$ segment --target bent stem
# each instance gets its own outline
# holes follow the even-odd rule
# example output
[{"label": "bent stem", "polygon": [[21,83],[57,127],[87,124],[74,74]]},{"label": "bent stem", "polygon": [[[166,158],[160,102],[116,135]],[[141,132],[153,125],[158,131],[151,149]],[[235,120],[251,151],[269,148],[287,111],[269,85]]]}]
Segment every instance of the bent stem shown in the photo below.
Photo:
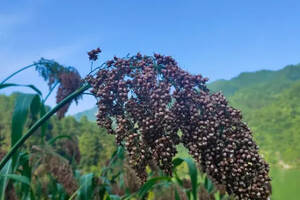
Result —
[{"label": "bent stem", "polygon": [[51,94],[55,88],[59,83],[60,82],[56,82],[52,88],[51,88],[46,96],[43,100],[42,102],[45,103],[46,102],[48,98]]},{"label": "bent stem", "polygon": [[32,64],[27,66],[26,66],[17,71],[13,73],[2,81],[0,84],[3,84],[8,80],[20,72],[21,72],[27,69],[36,65],[37,64]]},{"label": "bent stem", "polygon": [[36,62],[38,63],[34,63],[24,67],[17,71],[13,73],[3,80],[0,84],[3,84],[8,80],[17,74],[27,69],[40,64],[45,64],[45,62]]},{"label": "bent stem", "polygon": [[26,134],[23,135],[9,151],[1,161],[0,166],[0,170],[2,170],[2,169],[7,162],[12,156],[24,143],[39,127],[53,115],[61,108],[75,98],[85,91],[89,89],[91,86],[87,84],[85,84],[74,92],[64,99],[51,110],[47,113],[41,118],[28,130]]}]

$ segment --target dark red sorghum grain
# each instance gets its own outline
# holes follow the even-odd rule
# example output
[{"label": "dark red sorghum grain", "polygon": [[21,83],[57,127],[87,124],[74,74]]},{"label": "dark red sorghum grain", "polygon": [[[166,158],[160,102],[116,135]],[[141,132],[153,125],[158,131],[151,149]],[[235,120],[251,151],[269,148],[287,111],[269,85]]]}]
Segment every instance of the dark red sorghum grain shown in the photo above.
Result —
[{"label": "dark red sorghum grain", "polygon": [[[76,71],[66,71],[68,72],[63,72],[60,74],[59,75],[59,79],[60,85],[59,85],[56,97],[56,101],[57,103],[61,102],[61,101],[80,87],[81,83],[81,78],[78,72]],[[57,111],[57,115],[59,119],[63,117],[67,111],[71,103],[71,102],[67,104],[59,110]],[[79,97],[78,96],[75,100],[77,103],[77,101]]]},{"label": "dark red sorghum grain", "polygon": [[[212,180],[225,186],[228,193],[233,194],[239,199],[267,199],[270,193],[269,187],[270,183],[268,164],[259,156],[257,146],[253,140],[250,129],[243,123],[240,111],[229,106],[224,96],[220,93],[211,94],[205,83],[209,80],[199,75],[192,75],[179,67],[173,58],[156,54],[152,57],[139,54],[125,59],[115,57],[106,63],[108,68],[97,71],[96,77],[89,77],[88,81],[93,87],[92,92],[98,99],[98,108],[97,121],[98,125],[106,128],[109,133],[116,135],[116,140],[119,145],[124,143],[130,158],[129,162],[143,182],[147,179],[147,174],[145,170],[147,165],[154,160],[159,167],[168,175],[172,175],[172,159],[176,153],[176,145],[182,142],[189,152],[200,165],[202,170],[207,173]],[[180,129],[183,136],[177,135]]]},{"label": "dark red sorghum grain", "polygon": [[95,49],[94,49],[88,52],[89,60],[91,60],[96,61],[98,58],[98,54],[101,53],[101,49],[99,48]]}]

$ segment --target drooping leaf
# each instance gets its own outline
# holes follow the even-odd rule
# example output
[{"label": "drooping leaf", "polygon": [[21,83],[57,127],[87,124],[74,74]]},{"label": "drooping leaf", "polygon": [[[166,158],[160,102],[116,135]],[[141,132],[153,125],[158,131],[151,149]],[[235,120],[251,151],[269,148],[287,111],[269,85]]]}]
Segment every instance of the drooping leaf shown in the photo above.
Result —
[{"label": "drooping leaf", "polygon": [[20,84],[8,83],[3,83],[5,84],[0,84],[0,90],[8,87],[26,87],[30,88],[36,92],[41,96],[42,96],[42,92],[33,85],[24,85]]},{"label": "drooping leaf", "polygon": [[175,158],[172,162],[173,165],[173,169],[176,168],[184,162],[184,160],[180,158]]},{"label": "drooping leaf", "polygon": [[139,197],[142,198],[152,189],[152,187],[158,183],[162,182],[163,181],[170,182],[171,180],[171,178],[169,177],[155,177],[150,179],[139,189],[138,194]]}]

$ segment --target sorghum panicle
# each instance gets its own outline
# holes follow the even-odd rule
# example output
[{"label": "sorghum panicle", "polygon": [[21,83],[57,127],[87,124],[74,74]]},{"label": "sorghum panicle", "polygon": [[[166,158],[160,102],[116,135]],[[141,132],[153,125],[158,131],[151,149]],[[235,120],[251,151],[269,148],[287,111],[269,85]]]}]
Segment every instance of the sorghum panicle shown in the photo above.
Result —
[{"label": "sorghum panicle", "polygon": [[[76,71],[66,71],[68,72],[63,72],[60,74],[59,75],[59,79],[60,85],[59,85],[56,97],[56,101],[57,103],[61,102],[61,101],[80,87],[81,83],[81,78],[78,72]],[[59,110],[57,111],[57,115],[59,119],[63,117],[68,110],[69,106],[70,106],[71,102],[67,104]],[[75,100],[77,103],[78,97]]]},{"label": "sorghum panicle", "polygon": [[[176,145],[182,142],[189,152],[200,165],[202,170],[217,184],[221,184],[225,186],[228,193],[233,194],[239,199],[267,199],[270,193],[269,187],[270,179],[268,175],[269,167],[259,155],[257,146],[253,140],[250,129],[243,123],[240,111],[229,106],[224,96],[220,93],[211,94],[205,83],[209,80],[199,75],[193,75],[181,69],[173,58],[156,54],[152,57],[139,54],[132,57],[123,59],[115,57],[106,63],[107,68],[98,71],[95,77],[89,77],[88,81],[93,87],[92,92],[98,99],[98,108],[97,121],[98,125],[106,128],[109,133],[116,135],[116,140],[119,145],[124,143],[130,158],[129,162],[143,182],[147,179],[147,174],[145,170],[147,165],[154,160],[159,167],[168,175],[172,175],[172,160],[176,153]],[[177,134],[179,130],[183,133],[181,137]]]}]

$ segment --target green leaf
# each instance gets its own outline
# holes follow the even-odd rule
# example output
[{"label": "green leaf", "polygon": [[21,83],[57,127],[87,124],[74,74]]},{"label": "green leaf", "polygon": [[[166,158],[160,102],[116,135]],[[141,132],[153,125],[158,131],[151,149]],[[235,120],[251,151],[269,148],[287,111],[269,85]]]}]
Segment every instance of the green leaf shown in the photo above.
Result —
[{"label": "green leaf", "polygon": [[177,173],[175,171],[174,175],[175,173],[175,178],[178,184],[182,187],[183,187],[183,182],[179,177]]},{"label": "green leaf", "polygon": [[188,158],[186,158],[184,159],[188,166],[189,172],[190,177],[192,185],[192,192],[194,200],[197,200],[197,191],[198,183],[196,182],[198,182],[197,178],[198,180],[197,169],[195,163],[193,162],[194,161]]},{"label": "green leaf", "polygon": [[[22,176],[26,177],[28,180],[30,184],[31,181],[31,173],[32,169],[29,163],[29,155],[26,153],[20,153],[19,156],[17,165]],[[23,198],[21,199],[28,199],[30,195],[33,196],[33,193],[31,189],[30,185],[22,184],[21,189]],[[33,200],[32,196],[31,199]]]},{"label": "green leaf", "polygon": [[4,175],[6,175],[11,173],[12,169],[12,160],[10,159],[4,166],[0,172],[0,196],[1,200],[5,200],[5,193],[6,187],[8,183],[8,179],[10,179]]},{"label": "green leaf", "polygon": [[4,175],[0,175],[3,177],[6,177],[10,179],[12,179],[18,182],[23,183],[27,185],[30,185],[30,181],[28,177],[23,176],[16,174],[8,174]]},{"label": "green leaf", "polygon": [[116,173],[118,174],[113,175],[110,181],[111,182],[113,183],[117,181],[115,181],[121,174],[121,172]]},{"label": "green leaf", "polygon": [[215,200],[221,200],[220,192],[219,191],[214,194]]},{"label": "green leaf", "polygon": [[105,177],[107,176],[107,174],[117,162],[119,160],[124,160],[124,151],[125,151],[124,147],[120,146],[117,149],[112,155],[110,159],[110,161],[107,167],[104,167],[101,172],[101,175]]},{"label": "green leaf", "polygon": [[15,106],[12,119],[12,125],[11,130],[12,128],[11,139],[11,146],[12,146],[22,137],[22,133],[28,116],[28,111],[32,109],[32,114],[38,113],[37,108],[40,104],[40,98],[38,95],[30,94],[19,94],[17,98],[15,104]]},{"label": "green leaf", "polygon": [[35,188],[35,195],[34,193],[35,198],[40,199],[42,198],[43,190],[41,180],[40,182],[40,177],[36,176],[38,177],[35,177],[36,181]]},{"label": "green leaf", "polygon": [[91,173],[81,176],[80,181],[80,187],[78,191],[78,199],[83,200],[88,200],[93,198],[93,193],[94,187],[93,182],[94,174],[92,173]]},{"label": "green leaf", "polygon": [[106,186],[102,184],[99,189],[98,191],[99,199],[102,199],[100,200],[104,199],[105,195],[107,194],[107,190]]},{"label": "green leaf", "polygon": [[175,200],[181,200],[181,199],[176,188],[175,189]]},{"label": "green leaf", "polygon": [[151,190],[153,186],[160,182],[165,181],[169,182],[171,181],[170,177],[156,177],[151,179],[150,179],[139,189],[138,194],[139,197],[142,198]]},{"label": "green leaf", "polygon": [[206,175],[204,182],[204,186],[208,193],[211,193],[213,191],[214,187],[212,182]]},{"label": "green leaf", "polygon": [[[29,110],[30,110],[32,115],[36,115],[39,111],[40,105],[40,98],[38,95],[34,94],[19,94],[17,98],[15,104],[15,106],[12,118],[11,135],[11,146],[15,146],[13,145],[22,137],[22,133],[24,129],[25,124],[27,120]],[[15,168],[16,156],[18,155],[14,153],[13,158],[13,168]]]},{"label": "green leaf", "polygon": [[19,148],[24,144],[26,140],[32,136],[38,128],[40,128],[42,124],[46,121],[60,109],[60,108],[64,106],[72,100],[77,97],[92,86],[88,85],[90,84],[84,84],[84,85],[68,96],[64,99],[52,109],[48,112],[40,119],[31,126],[29,130],[25,133],[23,137],[20,138],[17,142],[9,151],[5,157],[1,160],[0,165],[0,169],[2,169],[9,160],[11,158],[18,152]]},{"label": "green leaf", "polygon": [[57,195],[58,195],[57,199],[60,200],[65,200],[66,199],[66,195],[64,187],[60,184],[56,184],[57,186]]},{"label": "green leaf", "polygon": [[77,181],[80,182],[80,176],[81,178],[80,171],[81,170],[76,169],[74,172],[74,176]]},{"label": "green leaf", "polygon": [[187,196],[189,200],[191,199],[191,190],[186,190],[186,196]]},{"label": "green leaf", "polygon": [[42,92],[33,85],[24,85],[20,84],[8,83],[3,83],[5,84],[0,84],[0,89],[4,89],[4,88],[16,86],[21,87],[27,87],[32,89],[36,92],[41,96],[42,96]]},{"label": "green leaf", "polygon": [[[174,169],[180,165],[184,160],[187,163],[189,171],[189,175],[191,180],[192,186],[192,193],[194,200],[197,200],[197,196],[198,180],[197,168],[194,161],[192,159],[188,158],[183,158],[185,159],[179,158],[177,158],[172,161],[173,163]],[[182,184],[182,182],[178,176],[175,177],[177,181],[181,186]]]},{"label": "green leaf", "polygon": [[176,168],[184,162],[184,160],[180,158],[176,158],[172,161],[173,165],[173,169],[175,169]]}]

